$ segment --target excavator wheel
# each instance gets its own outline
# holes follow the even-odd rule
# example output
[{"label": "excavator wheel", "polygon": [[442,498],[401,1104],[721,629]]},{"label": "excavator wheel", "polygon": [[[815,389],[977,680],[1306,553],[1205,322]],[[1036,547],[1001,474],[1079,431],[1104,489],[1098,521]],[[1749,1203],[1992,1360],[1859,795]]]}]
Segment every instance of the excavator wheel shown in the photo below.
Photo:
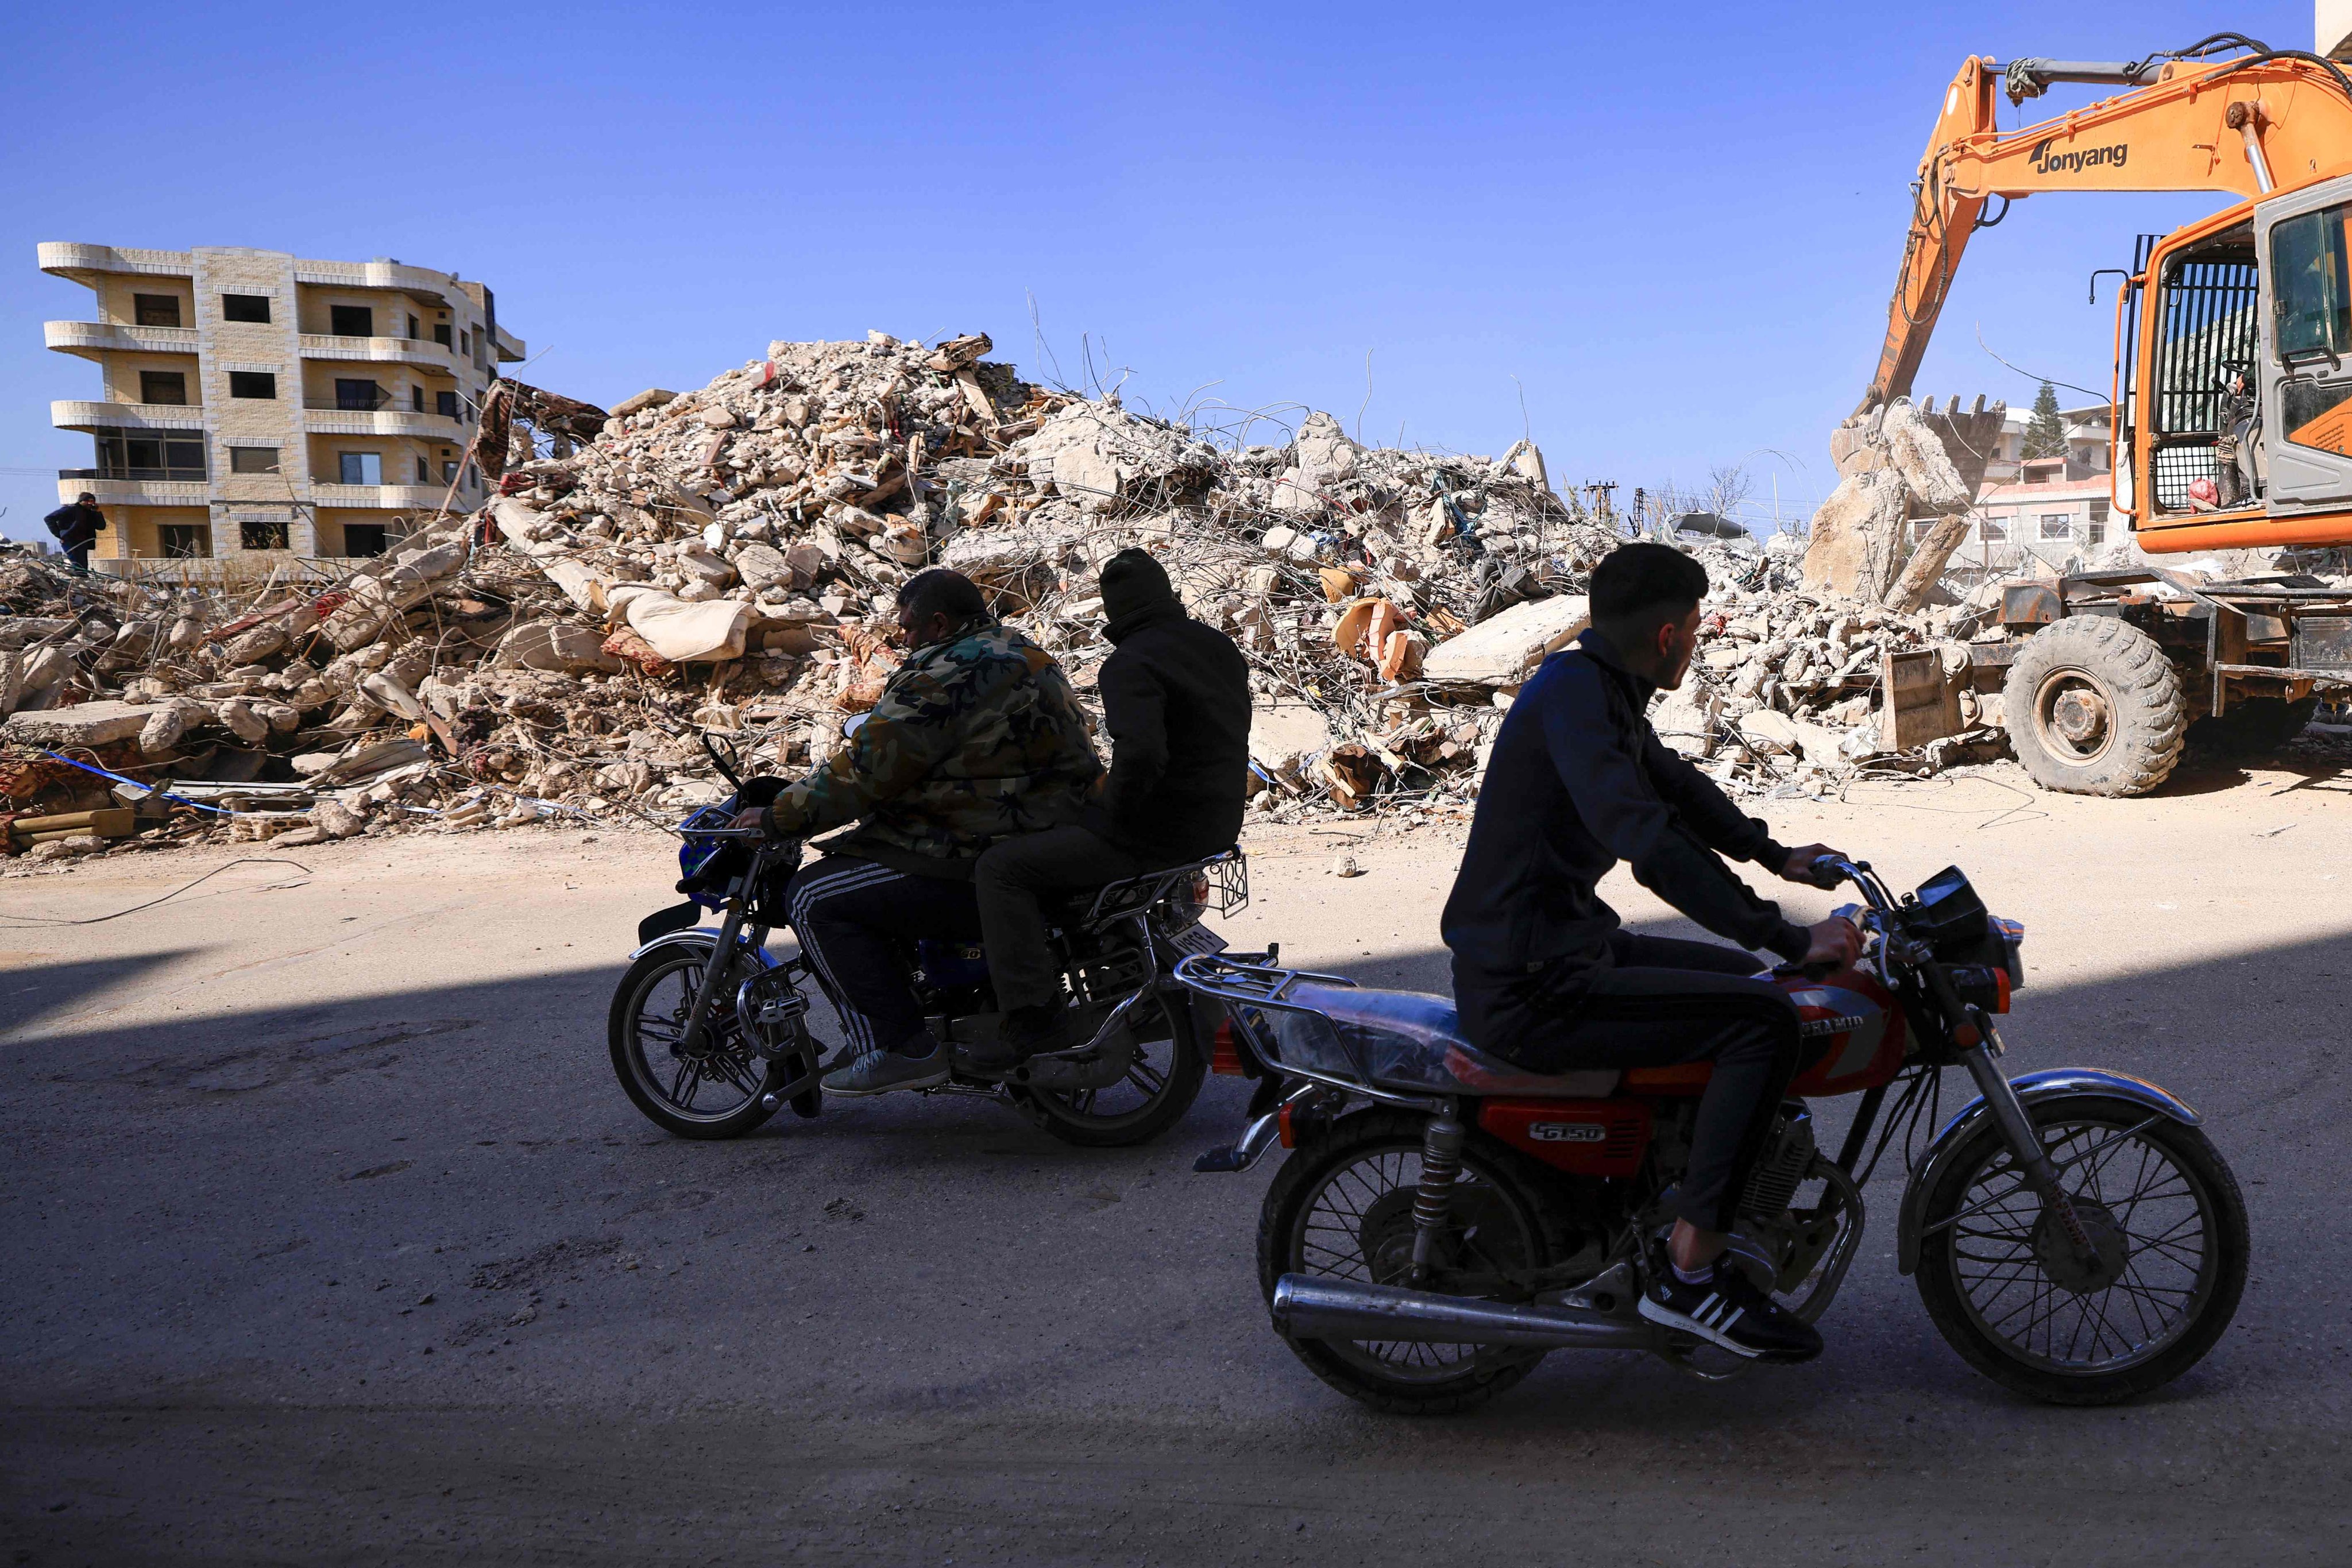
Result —
[{"label": "excavator wheel", "polygon": [[2111,796],[2135,795],[2152,790],[2170,773],[2180,753],[2189,715],[2178,672],[2155,641],[2140,629],[2112,616],[2084,616],[2057,621],[2036,633],[2020,651],[2006,679],[2003,706],[2012,748],[2030,774],[2047,790]]}]

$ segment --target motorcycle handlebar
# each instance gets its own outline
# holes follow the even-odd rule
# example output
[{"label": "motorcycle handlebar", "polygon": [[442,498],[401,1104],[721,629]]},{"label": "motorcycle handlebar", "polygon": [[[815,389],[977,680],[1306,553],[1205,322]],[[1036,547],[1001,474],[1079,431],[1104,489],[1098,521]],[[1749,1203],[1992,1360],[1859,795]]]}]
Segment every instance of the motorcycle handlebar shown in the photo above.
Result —
[{"label": "motorcycle handlebar", "polygon": [[1809,878],[1817,887],[1832,889],[1842,883],[1851,881],[1874,909],[1884,910],[1892,908],[1891,900],[1874,874],[1868,862],[1858,862],[1835,854],[1817,857],[1808,864]]}]

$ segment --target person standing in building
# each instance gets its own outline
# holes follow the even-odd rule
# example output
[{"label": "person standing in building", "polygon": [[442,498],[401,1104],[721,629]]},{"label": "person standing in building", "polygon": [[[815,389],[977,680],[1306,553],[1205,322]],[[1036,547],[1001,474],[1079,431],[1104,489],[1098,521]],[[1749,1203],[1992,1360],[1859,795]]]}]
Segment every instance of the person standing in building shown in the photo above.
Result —
[{"label": "person standing in building", "polygon": [[110,526],[92,492],[81,492],[74,503],[54,510],[44,520],[77,574],[87,574],[89,553],[98,533]]}]

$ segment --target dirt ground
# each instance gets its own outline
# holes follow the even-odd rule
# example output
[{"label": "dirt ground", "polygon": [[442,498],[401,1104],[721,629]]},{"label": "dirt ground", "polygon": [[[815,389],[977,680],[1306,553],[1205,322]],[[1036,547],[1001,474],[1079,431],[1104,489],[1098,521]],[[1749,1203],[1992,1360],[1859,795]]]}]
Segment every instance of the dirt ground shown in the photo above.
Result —
[{"label": "dirt ground", "polygon": [[[2011,770],[1758,805],[1784,841],[1830,840],[1910,885],[1953,862],[2029,933],[2010,1066],[2103,1065],[2158,1080],[2198,1107],[2247,1192],[2256,1257],[2238,1322],[2200,1369],[2139,1405],[2093,1412],[2030,1405],[1977,1377],[1938,1339],[1891,1254],[1900,1176],[1888,1163],[1869,1189],[1874,1224],[1817,1363],[1706,1387],[1636,1354],[1561,1355],[1475,1415],[1415,1423],[1372,1415],[1318,1384],[1265,1328],[1251,1248],[1271,1159],[1244,1176],[1194,1176],[1192,1157],[1236,1130],[1244,1088],[1217,1078],[1172,1134],[1139,1151],[1073,1151],[987,1102],[893,1095],[715,1145],[670,1140],[635,1116],[606,1064],[604,1012],[639,916],[671,899],[667,840],[569,829],[360,840],[271,855],[135,916],[76,925],[164,893],[230,855],[114,858],[0,885],[0,1539],[15,1563],[1423,1561],[1432,1550],[1675,1563],[2352,1561],[2343,1484],[2352,1418],[2343,1297],[2352,970],[2352,780],[2322,768],[2187,773],[2155,798],[2111,803],[2036,794]],[[1444,988],[1435,921],[1460,850],[1458,826],[1400,835],[1301,828],[1251,843],[1254,900],[1225,934],[1380,984]],[[1621,873],[1606,890],[1632,924],[1693,934]],[[1839,900],[1783,889],[1801,921]]]}]

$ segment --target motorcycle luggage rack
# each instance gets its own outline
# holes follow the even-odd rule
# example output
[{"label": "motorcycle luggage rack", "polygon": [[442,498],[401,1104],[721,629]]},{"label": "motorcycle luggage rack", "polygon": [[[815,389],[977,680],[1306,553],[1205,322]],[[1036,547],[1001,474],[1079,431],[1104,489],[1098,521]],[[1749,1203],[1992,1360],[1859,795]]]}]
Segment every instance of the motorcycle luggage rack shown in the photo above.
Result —
[{"label": "motorcycle luggage rack", "polygon": [[[1223,1003],[1228,1017],[1260,1061],[1284,1074],[1402,1108],[1434,1110],[1444,1102],[1434,1097],[1405,1093],[1376,1084],[1366,1055],[1324,1012],[1290,995],[1295,986],[1304,984],[1355,990],[1359,983],[1346,976],[1246,962],[1253,955],[1194,954],[1179,961],[1172,972],[1173,978],[1189,989]],[[1269,1016],[1277,1013],[1294,1026],[1279,1029]]]},{"label": "motorcycle luggage rack", "polygon": [[[1237,849],[1228,849],[1202,859],[1116,882],[1100,889],[1079,923],[1088,929],[1138,914],[1168,899],[1192,907],[1192,924],[1210,913],[1227,914],[1245,906],[1248,900],[1246,858]],[[1192,896],[1197,887],[1203,894],[1196,900]]]}]

